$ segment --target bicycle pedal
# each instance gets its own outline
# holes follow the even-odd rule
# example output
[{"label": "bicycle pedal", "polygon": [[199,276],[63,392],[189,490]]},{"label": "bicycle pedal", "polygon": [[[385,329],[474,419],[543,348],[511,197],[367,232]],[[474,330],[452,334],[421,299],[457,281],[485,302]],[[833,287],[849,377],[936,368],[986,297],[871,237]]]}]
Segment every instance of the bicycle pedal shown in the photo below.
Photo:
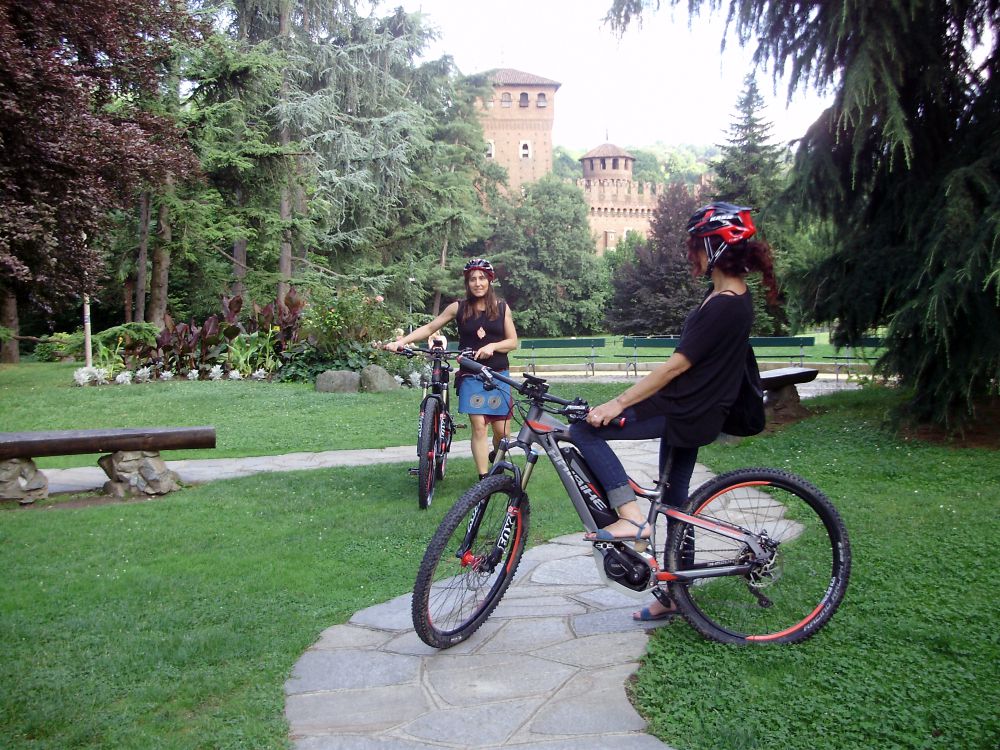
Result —
[{"label": "bicycle pedal", "polygon": [[408,474],[414,476],[419,475],[419,468],[409,468],[408,470]]}]

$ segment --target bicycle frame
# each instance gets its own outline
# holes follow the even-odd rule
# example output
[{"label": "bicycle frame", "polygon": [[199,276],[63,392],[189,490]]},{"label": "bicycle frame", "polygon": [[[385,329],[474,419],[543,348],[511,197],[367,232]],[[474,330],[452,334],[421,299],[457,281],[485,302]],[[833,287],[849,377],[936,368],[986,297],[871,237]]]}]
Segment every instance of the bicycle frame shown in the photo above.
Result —
[{"label": "bicycle frame", "polygon": [[[639,598],[668,582],[692,582],[698,579],[746,574],[755,566],[767,561],[772,553],[757,535],[736,525],[693,516],[662,502],[667,486],[668,465],[664,469],[654,488],[645,488],[630,478],[635,494],[650,501],[648,519],[652,533],[649,540],[641,540],[634,550],[625,548],[630,540],[594,541],[597,569],[605,583],[631,596]],[[546,394],[547,386],[526,394],[522,384],[484,368],[488,376],[506,382],[531,402],[516,438],[502,440],[489,476],[511,471],[523,495],[542,451],[548,457],[586,530],[592,532],[612,522],[617,516],[607,503],[582,453],[577,450],[567,425],[542,407],[546,402],[568,405],[573,403]],[[750,552],[740,564],[729,564],[724,561],[695,564],[689,569],[674,572],[662,570],[656,560],[656,519],[661,513],[669,522],[676,520],[743,544]],[[634,588],[607,577],[605,559],[608,552],[625,557],[637,563],[636,554],[653,572],[642,585]],[[523,470],[507,458],[512,449],[522,449],[526,456]],[[544,381],[528,376],[525,381],[536,386]],[[572,445],[568,458],[560,444]],[[460,357],[458,362],[469,368],[468,361]],[[653,555],[646,552],[646,543],[652,547]]]}]

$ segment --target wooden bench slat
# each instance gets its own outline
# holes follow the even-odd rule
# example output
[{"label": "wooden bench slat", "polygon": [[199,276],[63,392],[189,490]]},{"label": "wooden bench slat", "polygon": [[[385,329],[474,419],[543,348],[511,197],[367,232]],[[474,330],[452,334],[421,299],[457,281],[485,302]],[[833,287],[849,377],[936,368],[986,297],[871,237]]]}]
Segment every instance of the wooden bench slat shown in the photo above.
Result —
[{"label": "wooden bench slat", "polygon": [[0,433],[0,460],[89,453],[112,453],[118,451],[154,451],[179,449],[212,448],[216,447],[216,435],[214,427],[208,426],[193,427],[135,428]]}]

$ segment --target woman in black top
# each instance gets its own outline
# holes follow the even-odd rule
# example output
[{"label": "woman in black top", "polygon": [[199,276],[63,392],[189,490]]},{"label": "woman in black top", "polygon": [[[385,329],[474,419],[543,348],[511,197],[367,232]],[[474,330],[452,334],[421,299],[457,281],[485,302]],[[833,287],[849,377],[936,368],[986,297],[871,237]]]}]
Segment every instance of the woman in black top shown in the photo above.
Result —
[{"label": "woman in black top", "polygon": [[[590,410],[586,423],[573,424],[572,434],[619,516],[616,522],[587,536],[588,540],[643,539],[650,535],[645,513],[640,509],[621,463],[606,441],[661,438],[660,468],[671,453],[670,488],[666,502],[679,505],[686,498],[698,448],[716,439],[730,407],[735,401],[743,377],[754,310],[744,277],[751,272],[761,272],[772,299],[776,294],[771,253],[766,243],[749,240],[756,232],[748,208],[716,202],[698,210],[688,223],[688,255],[694,274],[710,277],[713,284],[698,307],[691,311],[685,323],[678,346],[668,359],[615,399]],[[637,620],[662,619],[674,612],[657,601],[634,616]],[[619,416],[626,417],[623,429],[605,426]]]},{"label": "woman in black top", "polygon": [[[459,349],[473,350],[475,360],[507,376],[509,368],[507,353],[518,347],[517,335],[509,308],[505,302],[497,297],[492,284],[495,279],[495,271],[489,261],[477,258],[469,261],[464,268],[466,299],[449,304],[433,321],[385,345],[386,350],[395,351],[409,343],[423,339],[434,334],[451,321],[456,319],[459,333]],[[512,404],[509,387],[498,382],[495,389],[486,392],[477,378],[459,376],[458,380],[459,400],[459,411],[469,415],[472,430],[471,445],[473,456],[481,478],[489,469],[490,442],[488,438],[488,425],[492,425],[494,449],[502,437],[509,435]]]}]

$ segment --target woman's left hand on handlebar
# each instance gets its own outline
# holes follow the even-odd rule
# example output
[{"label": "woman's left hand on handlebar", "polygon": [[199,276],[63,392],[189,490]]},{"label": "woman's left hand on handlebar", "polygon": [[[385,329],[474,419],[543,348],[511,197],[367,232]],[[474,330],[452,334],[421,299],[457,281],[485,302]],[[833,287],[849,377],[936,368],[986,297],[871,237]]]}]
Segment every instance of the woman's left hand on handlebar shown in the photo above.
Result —
[{"label": "woman's left hand on handlebar", "polygon": [[595,427],[601,427],[606,425],[612,420],[619,416],[623,410],[616,400],[612,400],[591,409],[586,418],[587,423]]}]

